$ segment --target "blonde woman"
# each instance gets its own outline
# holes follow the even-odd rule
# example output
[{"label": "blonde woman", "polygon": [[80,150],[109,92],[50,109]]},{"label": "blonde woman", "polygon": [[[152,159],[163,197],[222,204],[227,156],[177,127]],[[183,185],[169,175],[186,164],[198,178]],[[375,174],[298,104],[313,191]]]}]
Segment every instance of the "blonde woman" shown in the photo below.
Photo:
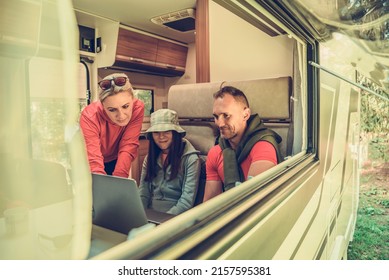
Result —
[{"label": "blonde woman", "polygon": [[80,125],[84,136],[90,168],[91,172],[128,178],[132,161],[136,158],[139,145],[139,139],[144,113],[144,106],[143,102],[134,97],[133,90],[128,77],[122,73],[116,73],[108,76],[99,82],[100,91],[99,94],[99,100],[87,106],[83,111],[80,118]]}]

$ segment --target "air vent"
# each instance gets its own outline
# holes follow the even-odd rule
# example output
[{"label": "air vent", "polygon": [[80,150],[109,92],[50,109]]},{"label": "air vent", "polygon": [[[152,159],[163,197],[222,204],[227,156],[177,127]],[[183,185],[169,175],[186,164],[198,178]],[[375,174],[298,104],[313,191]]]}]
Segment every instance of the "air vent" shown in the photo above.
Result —
[{"label": "air vent", "polygon": [[152,18],[151,21],[156,24],[165,26],[180,32],[186,32],[191,31],[195,29],[195,10],[193,9],[187,9],[179,11],[178,11]]}]

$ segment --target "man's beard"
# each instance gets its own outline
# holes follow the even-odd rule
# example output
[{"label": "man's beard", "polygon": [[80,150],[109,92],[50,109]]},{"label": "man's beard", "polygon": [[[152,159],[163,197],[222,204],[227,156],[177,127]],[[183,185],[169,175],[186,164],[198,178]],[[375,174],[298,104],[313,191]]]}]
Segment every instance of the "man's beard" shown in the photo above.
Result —
[{"label": "man's beard", "polygon": [[[236,137],[237,137],[237,133],[228,127],[229,128],[220,129],[220,134],[222,138],[226,140],[230,140]],[[222,131],[230,132],[228,134],[226,133],[223,134]]]}]

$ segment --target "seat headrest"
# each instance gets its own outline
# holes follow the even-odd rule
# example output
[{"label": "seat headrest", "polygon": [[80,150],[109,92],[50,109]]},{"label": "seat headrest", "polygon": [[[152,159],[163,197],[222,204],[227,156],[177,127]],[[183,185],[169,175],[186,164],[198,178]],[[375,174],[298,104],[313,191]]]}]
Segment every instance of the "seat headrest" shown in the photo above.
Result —
[{"label": "seat headrest", "polygon": [[169,108],[176,111],[180,118],[204,118],[212,118],[213,104],[213,94],[219,90],[221,86],[233,86],[244,92],[250,104],[251,113],[258,113],[262,119],[291,119],[290,106],[290,98],[292,90],[292,81],[291,77],[280,77],[274,78],[240,81],[203,83],[193,84],[175,85],[170,88],[168,96],[168,100]]}]

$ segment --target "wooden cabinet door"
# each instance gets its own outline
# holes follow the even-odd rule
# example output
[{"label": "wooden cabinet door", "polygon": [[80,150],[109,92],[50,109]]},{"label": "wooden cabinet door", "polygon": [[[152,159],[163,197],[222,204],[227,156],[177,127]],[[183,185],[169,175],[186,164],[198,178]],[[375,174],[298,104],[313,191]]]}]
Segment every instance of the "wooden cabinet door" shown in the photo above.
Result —
[{"label": "wooden cabinet door", "polygon": [[126,29],[120,28],[119,31],[117,49],[116,55],[118,60],[125,60],[129,59],[136,63],[136,62],[140,63],[144,62],[151,63],[149,62],[155,63],[157,52],[158,39],[153,37],[148,36],[143,34],[134,32]]},{"label": "wooden cabinet door", "polygon": [[176,67],[185,68],[186,64],[186,60],[188,49],[187,47],[169,42],[168,41],[158,40],[158,48],[156,62],[158,66],[163,67],[172,68]]}]

